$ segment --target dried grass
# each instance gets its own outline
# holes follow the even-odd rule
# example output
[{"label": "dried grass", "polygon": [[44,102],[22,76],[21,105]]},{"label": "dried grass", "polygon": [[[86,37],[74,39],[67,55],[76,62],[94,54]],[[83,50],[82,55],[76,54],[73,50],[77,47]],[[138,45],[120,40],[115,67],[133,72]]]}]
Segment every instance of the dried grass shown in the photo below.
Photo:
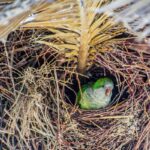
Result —
[{"label": "dried grass", "polygon": [[[77,128],[77,123],[71,119],[70,115],[69,106],[65,102],[62,96],[62,91],[63,87],[67,86],[67,81],[63,79],[58,79],[58,72],[67,72],[67,67],[66,69],[50,64],[44,64],[38,69],[32,67],[28,67],[20,71],[15,69],[12,64],[12,68],[10,71],[7,64],[6,70],[2,70],[5,68],[1,68],[1,93],[2,102],[4,98],[4,104],[2,114],[2,125],[0,131],[2,136],[0,138],[2,142],[2,146],[7,149],[37,149],[41,147],[44,149],[64,149],[70,147],[69,140],[72,144],[72,147],[74,147],[74,142],[79,142],[78,140],[82,135]],[[5,71],[8,72],[7,77],[5,81],[2,80],[4,77]],[[8,90],[12,94],[9,100],[9,95],[6,91]],[[6,57],[3,58],[3,62],[9,56],[5,55],[5,51],[3,52]],[[5,84],[10,84],[9,90]],[[14,52],[13,50],[14,55],[20,52]],[[12,62],[15,63],[15,57]],[[6,107],[4,106],[9,103]]]},{"label": "dried grass", "polygon": [[[80,78],[81,74],[77,73],[76,60],[70,51],[70,59],[66,59],[65,53],[61,52],[61,48],[64,50],[63,44],[59,45],[63,40],[63,42],[70,37],[76,35],[73,33],[63,34],[57,29],[53,29],[54,34],[51,46],[42,42],[36,42],[42,39],[51,39],[51,30],[41,29],[31,30],[27,31],[18,31],[11,33],[8,37],[8,42],[4,45],[0,43],[0,94],[1,108],[0,113],[2,114],[0,128],[0,133],[1,147],[4,149],[18,149],[22,150],[27,149],[77,149],[123,150],[140,149],[150,149],[149,139],[150,140],[149,126],[150,122],[150,87],[150,54],[149,47],[146,43],[142,43],[135,42],[135,39],[129,37],[123,40],[119,38],[113,38],[108,43],[107,38],[95,48],[101,50],[93,53],[92,62],[88,56],[91,63],[89,71],[91,73],[100,71],[102,76],[110,74],[115,77],[118,90],[113,103],[105,109],[90,111],[81,110],[77,107],[65,102],[67,96],[65,90],[73,87],[75,78],[80,82]],[[60,34],[61,40],[53,40]],[[110,48],[112,51],[105,51]],[[125,31],[119,30],[119,33]],[[75,40],[74,47],[77,44]],[[52,45],[59,46],[57,48]],[[123,96],[127,93],[127,97]]]}]

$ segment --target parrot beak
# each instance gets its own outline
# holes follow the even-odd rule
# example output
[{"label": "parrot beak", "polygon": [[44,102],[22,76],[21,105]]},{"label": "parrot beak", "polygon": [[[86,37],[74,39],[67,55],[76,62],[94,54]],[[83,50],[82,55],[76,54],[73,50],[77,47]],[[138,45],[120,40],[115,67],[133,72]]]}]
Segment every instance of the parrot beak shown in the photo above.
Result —
[{"label": "parrot beak", "polygon": [[112,90],[111,88],[106,88],[105,95],[108,96],[111,94]]}]

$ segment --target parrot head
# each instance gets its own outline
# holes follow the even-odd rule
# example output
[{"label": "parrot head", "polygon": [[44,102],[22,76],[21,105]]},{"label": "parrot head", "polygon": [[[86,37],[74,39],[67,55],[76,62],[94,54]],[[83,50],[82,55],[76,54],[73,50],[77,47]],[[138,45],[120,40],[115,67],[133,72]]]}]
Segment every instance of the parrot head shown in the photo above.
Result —
[{"label": "parrot head", "polygon": [[93,89],[95,89],[104,88],[105,94],[105,96],[109,96],[112,95],[112,91],[114,87],[114,83],[113,82],[110,78],[105,77],[98,79],[93,85]]},{"label": "parrot head", "polygon": [[99,78],[96,82],[92,83],[90,83],[83,85],[81,91],[82,89],[82,95],[79,90],[78,95],[78,103],[80,107],[80,108],[85,109],[97,109],[106,107],[109,103],[111,101],[112,91],[114,87],[114,83],[113,82],[110,78],[106,77],[103,77]]}]

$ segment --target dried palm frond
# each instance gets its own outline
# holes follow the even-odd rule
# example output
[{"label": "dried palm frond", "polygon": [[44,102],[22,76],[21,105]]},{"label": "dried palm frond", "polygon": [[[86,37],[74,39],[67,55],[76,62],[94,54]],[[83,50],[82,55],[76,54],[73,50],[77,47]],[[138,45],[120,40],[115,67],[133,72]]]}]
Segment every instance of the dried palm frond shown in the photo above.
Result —
[{"label": "dried palm frond", "polygon": [[19,0],[7,0],[5,1],[1,1],[0,4],[0,40],[4,42],[5,42],[7,37],[9,33],[15,30],[20,26],[22,21],[27,18],[38,8],[40,8],[46,5],[50,0],[47,2],[45,0],[39,1],[41,0],[25,0],[27,1]]},{"label": "dried palm frond", "polygon": [[116,24],[112,18],[105,14],[100,15],[95,12],[90,11],[90,7],[97,9],[106,4],[110,2],[110,0],[70,0],[56,0],[46,7],[38,10],[32,17],[32,21],[25,21],[22,27],[27,28],[40,28],[38,29],[44,28],[48,29],[53,34],[51,34],[35,40],[39,43],[48,45],[56,49],[56,51],[65,55],[66,61],[73,61],[78,64],[78,70],[80,73],[84,73],[88,67],[92,65],[95,58],[96,53],[107,51],[114,49],[114,45],[121,40],[121,38],[118,40],[114,38],[126,31],[121,24]]},{"label": "dried palm frond", "polygon": [[150,1],[148,0],[114,0],[116,1],[112,1],[111,3],[104,6],[95,10],[95,8],[93,8],[93,11],[95,11],[99,13],[102,13],[107,12],[109,15],[114,17],[117,22],[122,22],[124,25],[126,27],[132,32],[137,35],[138,35],[139,39],[142,39],[148,36],[150,36]]},{"label": "dried palm frond", "polygon": [[4,6],[2,5],[7,5],[12,3],[14,0],[1,0],[0,3],[0,7]]}]

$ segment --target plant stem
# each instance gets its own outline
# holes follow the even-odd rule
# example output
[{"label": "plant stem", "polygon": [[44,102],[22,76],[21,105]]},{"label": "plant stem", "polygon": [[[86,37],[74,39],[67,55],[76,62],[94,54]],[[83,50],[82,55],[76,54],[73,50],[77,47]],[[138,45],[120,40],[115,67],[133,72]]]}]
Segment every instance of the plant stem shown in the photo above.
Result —
[{"label": "plant stem", "polygon": [[85,1],[79,0],[80,13],[81,25],[81,29],[80,44],[79,50],[78,61],[78,70],[80,73],[84,73],[86,69],[88,55],[89,47],[89,33],[88,35],[89,28],[88,21],[87,10],[85,5]]}]

